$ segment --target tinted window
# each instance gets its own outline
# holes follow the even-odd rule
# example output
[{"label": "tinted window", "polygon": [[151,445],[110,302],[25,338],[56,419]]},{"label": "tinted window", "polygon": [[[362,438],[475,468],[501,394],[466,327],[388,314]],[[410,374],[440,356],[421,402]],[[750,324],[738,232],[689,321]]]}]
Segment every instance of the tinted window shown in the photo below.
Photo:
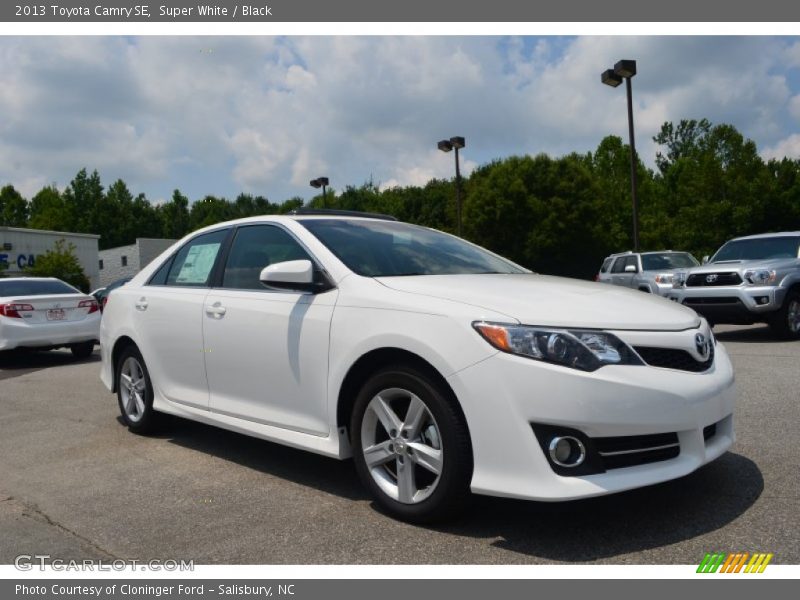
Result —
[{"label": "tinted window", "polygon": [[609,257],[605,259],[601,267],[600,272],[602,273],[606,273],[611,265],[614,259]]},{"label": "tinted window", "polygon": [[222,288],[265,290],[264,286],[260,283],[260,274],[264,267],[275,263],[296,260],[312,260],[308,254],[292,236],[280,227],[269,225],[257,225],[239,228],[230,250],[223,276]]},{"label": "tinted window", "polygon": [[80,293],[77,289],[59,280],[24,280],[6,281],[0,280],[0,297],[21,296],[32,296],[56,294],[69,294]]},{"label": "tinted window", "polygon": [[170,286],[207,286],[215,263],[222,244],[229,230],[220,230],[198,236],[190,241],[179,250],[171,264],[166,284]]},{"label": "tinted window", "polygon": [[626,263],[625,257],[618,257],[615,261],[613,266],[611,270],[612,273],[620,273],[624,272],[624,268]]},{"label": "tinted window", "polygon": [[166,260],[151,278],[148,283],[148,285],[166,285],[168,275],[170,267],[172,263],[172,256]]},{"label": "tinted window", "polygon": [[408,224],[388,221],[329,219],[304,219],[299,221],[324,244],[350,269],[359,275],[372,277],[389,276],[497,273],[525,273],[526,271],[509,262],[463,240],[434,230]]},{"label": "tinted window", "polygon": [[642,262],[643,270],[648,271],[676,269],[677,268],[689,268],[699,265],[695,258],[687,253],[679,253],[644,254],[642,256]]},{"label": "tinted window", "polygon": [[740,240],[731,241],[725,244],[712,258],[711,262],[746,260],[756,260],[778,258],[797,258],[800,241],[800,237],[787,236],[780,237]]}]

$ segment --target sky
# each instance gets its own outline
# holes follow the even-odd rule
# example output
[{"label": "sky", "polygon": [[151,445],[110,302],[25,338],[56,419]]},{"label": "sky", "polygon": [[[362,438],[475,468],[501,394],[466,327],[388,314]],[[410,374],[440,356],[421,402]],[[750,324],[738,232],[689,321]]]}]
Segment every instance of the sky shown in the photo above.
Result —
[{"label": "sky", "polygon": [[0,37],[0,185],[11,183],[28,198],[49,183],[63,189],[80,169],[98,170],[106,187],[121,177],[135,195],[143,191],[154,204],[168,200],[176,187],[195,201],[210,193],[231,199],[241,192],[263,195],[276,203],[297,195],[309,200],[315,193],[308,180],[326,175],[335,189],[371,181],[381,186],[424,185],[429,179],[453,177],[453,155],[437,151],[436,141],[458,135],[466,137],[461,169],[466,175],[477,166],[510,155],[547,153],[554,156],[594,150],[605,135],[628,137],[624,86],[614,89],[600,84],[600,73],[621,58],[637,60],[639,73],[632,79],[637,148],[644,163],[653,166],[656,149],[652,139],[664,121],[707,118],[713,123],[730,123],[756,142],[762,156],[800,158],[800,38],[695,36],[541,37],[440,36],[418,37],[353,36],[267,37],[124,36]]}]

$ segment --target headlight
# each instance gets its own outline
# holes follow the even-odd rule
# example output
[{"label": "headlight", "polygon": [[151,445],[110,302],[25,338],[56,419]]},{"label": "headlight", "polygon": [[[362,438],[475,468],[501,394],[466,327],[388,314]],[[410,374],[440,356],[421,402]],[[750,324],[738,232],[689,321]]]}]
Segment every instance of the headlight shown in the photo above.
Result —
[{"label": "headlight", "polygon": [[668,284],[673,282],[673,274],[659,274],[655,276],[655,282],[658,284]]},{"label": "headlight", "polygon": [[679,288],[684,286],[687,278],[687,272],[675,272],[672,278],[673,288]]},{"label": "headlight", "polygon": [[759,285],[767,284],[775,282],[776,278],[776,270],[748,270],[743,274],[746,281],[752,284]]},{"label": "headlight", "polygon": [[628,345],[615,336],[607,332],[591,330],[568,330],[516,325],[510,325],[482,322],[474,322],[473,326],[489,344],[504,352],[586,371],[594,371],[607,364],[628,365],[639,365],[644,364]]}]

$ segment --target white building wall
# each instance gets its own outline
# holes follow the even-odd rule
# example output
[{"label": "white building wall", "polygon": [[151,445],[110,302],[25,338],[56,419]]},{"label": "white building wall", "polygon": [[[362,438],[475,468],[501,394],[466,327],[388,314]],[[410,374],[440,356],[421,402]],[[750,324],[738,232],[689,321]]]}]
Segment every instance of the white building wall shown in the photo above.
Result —
[{"label": "white building wall", "polygon": [[99,272],[100,286],[104,287],[117,280],[126,277],[133,277],[145,266],[167,248],[176,241],[169,239],[138,238],[135,244],[108,249],[99,252],[99,262],[102,262],[103,267]]},{"label": "white building wall", "polygon": [[6,274],[12,276],[21,271],[39,256],[54,248],[56,241],[63,239],[67,244],[72,243],[75,247],[75,254],[90,282],[92,289],[99,287],[100,278],[98,260],[98,241],[100,235],[50,231],[20,228],[0,227],[0,261],[9,265]]}]

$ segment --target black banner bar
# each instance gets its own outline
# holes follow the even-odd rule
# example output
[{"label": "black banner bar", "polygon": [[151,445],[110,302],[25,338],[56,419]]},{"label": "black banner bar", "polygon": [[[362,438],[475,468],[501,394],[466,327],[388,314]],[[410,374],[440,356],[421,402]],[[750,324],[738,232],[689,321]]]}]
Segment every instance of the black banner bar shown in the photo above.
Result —
[{"label": "black banner bar", "polygon": [[616,33],[614,23],[643,22],[800,22],[800,4],[783,0],[763,0],[759,2],[732,0],[722,3],[710,0],[672,0],[668,2],[643,2],[639,0],[568,0],[557,2],[542,0],[536,2],[515,0],[320,0],[213,0],[207,3],[188,0],[160,0],[152,3],[147,0],[41,0],[26,2],[20,1],[0,4],[0,21],[13,22],[300,22],[609,22],[609,34]]}]

